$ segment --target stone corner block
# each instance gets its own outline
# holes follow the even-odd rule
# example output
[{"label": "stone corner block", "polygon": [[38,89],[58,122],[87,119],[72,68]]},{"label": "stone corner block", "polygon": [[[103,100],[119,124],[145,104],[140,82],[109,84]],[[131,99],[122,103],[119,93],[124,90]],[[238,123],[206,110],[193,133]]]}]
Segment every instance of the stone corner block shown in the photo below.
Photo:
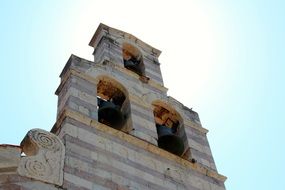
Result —
[{"label": "stone corner block", "polygon": [[63,185],[63,168],[64,164],[65,148],[61,140],[55,135],[51,133],[41,129],[31,129],[27,134],[21,143],[22,150],[27,155],[20,159],[20,163],[17,170],[19,175],[31,178],[45,182],[58,185]]}]

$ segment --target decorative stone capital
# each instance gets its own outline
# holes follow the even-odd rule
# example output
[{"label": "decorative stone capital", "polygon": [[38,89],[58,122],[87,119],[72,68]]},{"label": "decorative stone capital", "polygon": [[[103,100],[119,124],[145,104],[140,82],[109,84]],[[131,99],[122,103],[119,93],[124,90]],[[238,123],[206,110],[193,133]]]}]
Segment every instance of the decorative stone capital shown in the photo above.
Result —
[{"label": "decorative stone capital", "polygon": [[22,150],[27,155],[21,158],[20,163],[18,167],[18,171],[19,175],[32,178],[38,180],[58,185],[62,185],[63,181],[63,171],[65,150],[64,146],[60,139],[55,135],[51,133],[41,129],[31,129],[27,134],[21,143]]}]

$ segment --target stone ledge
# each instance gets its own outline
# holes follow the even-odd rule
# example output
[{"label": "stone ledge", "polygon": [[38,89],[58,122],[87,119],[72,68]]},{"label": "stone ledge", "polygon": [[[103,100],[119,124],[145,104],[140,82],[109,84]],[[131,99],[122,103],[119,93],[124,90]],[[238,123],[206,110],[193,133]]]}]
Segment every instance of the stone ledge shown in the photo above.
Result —
[{"label": "stone ledge", "polygon": [[190,120],[186,120],[185,118],[184,123],[186,126],[187,127],[191,127],[199,131],[204,134],[207,134],[208,132],[209,131],[205,128],[204,128],[200,125]]},{"label": "stone ledge", "polygon": [[20,161],[21,155],[21,147],[16,145],[12,145],[2,144],[0,146],[0,173],[5,173],[16,172],[18,165]]},{"label": "stone ledge", "polygon": [[64,120],[67,117],[69,117],[87,125],[93,127],[97,128],[96,129],[114,136],[143,149],[144,149],[152,153],[168,159],[177,163],[185,167],[189,168],[202,174],[223,182],[226,180],[226,177],[220,174],[219,174],[215,171],[207,168],[197,163],[193,163],[189,161],[168,152],[153,145],[152,144],[125,133],[121,131],[108,127],[107,126],[92,119],[80,113],[67,109],[65,109],[53,127],[51,131],[51,132],[56,133]]}]

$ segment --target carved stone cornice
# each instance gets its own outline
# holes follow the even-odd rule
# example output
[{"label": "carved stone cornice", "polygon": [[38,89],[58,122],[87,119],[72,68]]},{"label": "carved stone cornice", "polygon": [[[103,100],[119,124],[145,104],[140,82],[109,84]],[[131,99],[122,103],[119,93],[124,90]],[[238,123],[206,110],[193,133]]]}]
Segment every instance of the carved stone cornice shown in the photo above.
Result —
[{"label": "carved stone cornice", "polygon": [[31,129],[27,134],[21,143],[22,150],[27,155],[20,159],[20,162],[17,171],[19,175],[31,178],[45,182],[58,185],[63,185],[63,168],[64,164],[65,148],[59,137],[51,133],[41,129]]}]

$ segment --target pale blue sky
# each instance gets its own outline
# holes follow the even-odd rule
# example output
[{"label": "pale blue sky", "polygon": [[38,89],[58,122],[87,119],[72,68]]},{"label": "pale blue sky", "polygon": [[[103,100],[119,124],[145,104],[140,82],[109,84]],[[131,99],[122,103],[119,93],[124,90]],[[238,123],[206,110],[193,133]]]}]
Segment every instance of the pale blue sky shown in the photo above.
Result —
[{"label": "pale blue sky", "polygon": [[0,2],[0,52],[2,72],[0,76],[1,88],[1,126],[0,143],[11,144],[18,144],[30,128],[42,128],[49,131],[55,122],[57,98],[54,93],[59,83],[59,75],[71,53],[92,60],[92,48],[88,47],[88,43],[100,22],[133,34],[162,51],[160,59],[165,86],[169,88],[169,94],[199,113],[203,126],[209,130],[208,137],[219,172],[227,176],[226,186],[228,190],[254,190],[284,189],[285,153],[284,148],[285,116],[284,112],[285,82],[285,36],[285,2],[276,0],[247,0],[231,1],[227,0],[149,1],[72,1],[22,1],[9,0]]}]

